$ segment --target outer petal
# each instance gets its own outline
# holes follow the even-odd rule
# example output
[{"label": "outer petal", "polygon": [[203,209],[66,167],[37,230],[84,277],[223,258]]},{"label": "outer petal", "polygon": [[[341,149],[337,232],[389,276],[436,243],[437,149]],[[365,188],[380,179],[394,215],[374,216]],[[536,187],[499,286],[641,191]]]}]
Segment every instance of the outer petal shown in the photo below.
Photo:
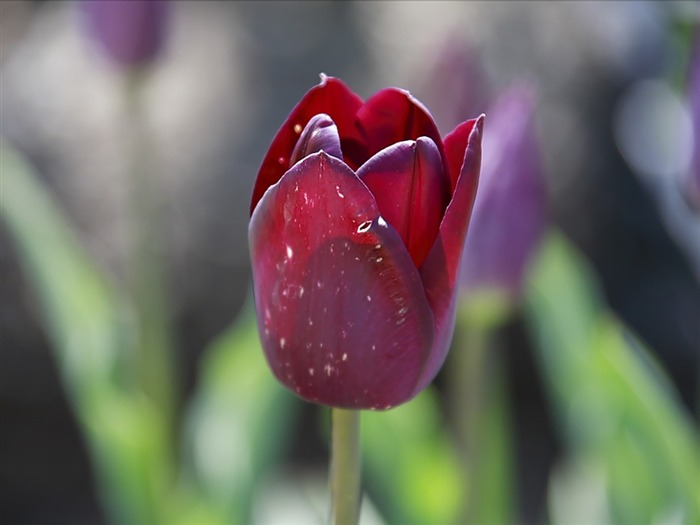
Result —
[{"label": "outer petal", "polygon": [[371,97],[357,113],[357,126],[366,146],[364,161],[381,150],[393,144],[406,140],[414,140],[421,136],[430,137],[437,146],[443,159],[445,157],[442,144],[442,139],[433,118],[425,107],[407,91],[396,88],[389,88],[380,91]]},{"label": "outer petal", "polygon": [[280,381],[304,399],[329,405],[351,408],[387,408],[411,399],[433,342],[434,323],[420,277],[397,233],[384,222],[368,189],[344,163],[320,151],[298,162],[261,199],[251,219],[249,235],[259,327],[264,349],[271,368]]},{"label": "outer petal", "polygon": [[446,156],[448,169],[450,176],[452,192],[454,192],[458,180],[462,171],[462,167],[464,162],[465,154],[472,131],[476,122],[476,118],[465,122],[459,125],[450,133],[444,138],[444,145]]},{"label": "outer petal", "polygon": [[357,133],[354,125],[356,112],[363,104],[363,100],[356,95],[341,81],[335,78],[322,75],[320,84],[308,91],[294,109],[277,133],[262,163],[254,186],[251,204],[251,214],[267,188],[275,184],[290,167],[290,158],[302,131],[311,118],[320,113],[324,113],[330,116],[337,126],[342,140],[348,137],[355,137]]},{"label": "outer petal", "polygon": [[443,166],[441,156],[435,143],[427,137],[421,137],[416,141],[410,140],[394,144],[377,153],[358,170],[357,174],[373,193],[382,216],[398,231],[410,253],[416,267],[420,267],[437,237],[442,218],[450,197],[449,183],[443,176]]},{"label": "outer petal", "polygon": [[460,262],[478,182],[481,162],[481,147],[484,119],[483,115],[467,124],[471,129],[459,178],[451,201],[448,206],[441,224],[438,237],[420,270],[426,294],[435,318],[436,333],[435,340],[428,363],[418,383],[416,393],[424,388],[435,376],[446,358],[453,332],[455,319],[456,287],[460,266]]}]

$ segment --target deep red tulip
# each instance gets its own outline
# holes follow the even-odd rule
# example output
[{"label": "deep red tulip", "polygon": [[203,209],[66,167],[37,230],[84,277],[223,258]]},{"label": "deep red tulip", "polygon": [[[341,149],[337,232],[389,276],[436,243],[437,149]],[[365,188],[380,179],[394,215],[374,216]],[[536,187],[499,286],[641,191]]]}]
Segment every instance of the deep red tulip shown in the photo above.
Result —
[{"label": "deep red tulip", "polygon": [[456,287],[461,255],[480,171],[483,117],[464,122],[442,140],[427,109],[407,92],[393,88],[380,91],[364,103],[338,79],[322,76],[322,82],[303,97],[276,135],[260,169],[253,192],[249,236],[258,324],[264,351],[275,376],[287,387],[306,400],[343,408],[387,409],[411,399],[431,382],[445,360],[454,328]]}]

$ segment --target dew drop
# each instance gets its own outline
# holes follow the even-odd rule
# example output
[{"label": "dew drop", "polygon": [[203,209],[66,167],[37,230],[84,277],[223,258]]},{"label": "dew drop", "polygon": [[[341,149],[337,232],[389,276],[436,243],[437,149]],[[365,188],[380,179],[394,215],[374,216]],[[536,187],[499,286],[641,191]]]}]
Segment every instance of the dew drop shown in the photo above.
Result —
[{"label": "dew drop", "polygon": [[345,197],[343,193],[340,190],[339,186],[335,186],[337,194],[339,197],[344,199]]},{"label": "dew drop", "polygon": [[291,259],[293,256],[293,252],[292,248],[288,245],[287,244],[286,249],[287,258]]},{"label": "dew drop", "polygon": [[370,229],[372,222],[373,221],[365,221],[359,225],[357,229],[357,233],[362,233],[366,232]]},{"label": "dew drop", "polygon": [[344,353],[342,356],[342,361],[347,361],[347,353]]},{"label": "dew drop", "polygon": [[376,260],[377,263],[381,263],[383,260],[383,258],[382,257],[378,257]]},{"label": "dew drop", "polygon": [[283,336],[279,341],[281,349],[284,349],[286,344],[286,340]]},{"label": "dew drop", "polygon": [[303,128],[302,127],[298,122],[297,124],[295,124],[293,129],[296,134],[300,134],[301,133]]}]

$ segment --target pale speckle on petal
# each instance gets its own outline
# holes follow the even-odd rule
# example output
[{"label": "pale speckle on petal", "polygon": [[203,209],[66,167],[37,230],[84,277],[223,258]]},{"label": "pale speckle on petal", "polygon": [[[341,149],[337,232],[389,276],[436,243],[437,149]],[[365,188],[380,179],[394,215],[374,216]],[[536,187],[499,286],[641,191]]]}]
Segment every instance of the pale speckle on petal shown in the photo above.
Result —
[{"label": "pale speckle on petal", "polygon": [[347,361],[347,353],[344,353],[342,357],[342,361]]},{"label": "pale speckle on petal", "polygon": [[286,344],[286,340],[283,336],[282,338],[280,338],[279,342],[281,349],[284,349]]},{"label": "pale speckle on petal", "polygon": [[291,259],[293,256],[293,252],[292,248],[288,245],[287,244],[286,249],[287,258]]},{"label": "pale speckle on petal", "polygon": [[313,376],[314,374],[314,368],[309,368],[308,371],[309,375]]}]

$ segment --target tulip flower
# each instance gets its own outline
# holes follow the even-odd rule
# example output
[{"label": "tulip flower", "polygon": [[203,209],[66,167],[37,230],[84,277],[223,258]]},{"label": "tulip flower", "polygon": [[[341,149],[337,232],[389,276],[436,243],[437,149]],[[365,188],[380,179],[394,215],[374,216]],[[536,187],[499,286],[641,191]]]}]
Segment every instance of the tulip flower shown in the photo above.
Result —
[{"label": "tulip flower", "polygon": [[492,132],[484,142],[485,165],[466,243],[461,276],[463,293],[469,303],[486,296],[490,299],[496,297],[510,305],[519,297],[523,279],[529,261],[537,246],[546,226],[546,190],[533,128],[533,101],[530,93],[516,88],[500,97],[490,111],[490,128]]},{"label": "tulip flower", "polygon": [[270,367],[280,382],[304,399],[329,406],[353,409],[388,409],[411,399],[431,382],[445,360],[454,329],[456,288],[462,253],[479,174],[484,116],[464,122],[442,140],[428,110],[407,92],[396,88],[383,89],[364,102],[338,79],[322,76],[321,82],[303,97],[276,135],[262,164],[253,190],[249,236],[255,297],[261,341]]},{"label": "tulip flower", "polygon": [[168,6],[165,0],[83,0],[82,5],[91,31],[106,53],[114,62],[123,67],[131,67],[143,65],[153,60],[161,50],[165,35]]}]

